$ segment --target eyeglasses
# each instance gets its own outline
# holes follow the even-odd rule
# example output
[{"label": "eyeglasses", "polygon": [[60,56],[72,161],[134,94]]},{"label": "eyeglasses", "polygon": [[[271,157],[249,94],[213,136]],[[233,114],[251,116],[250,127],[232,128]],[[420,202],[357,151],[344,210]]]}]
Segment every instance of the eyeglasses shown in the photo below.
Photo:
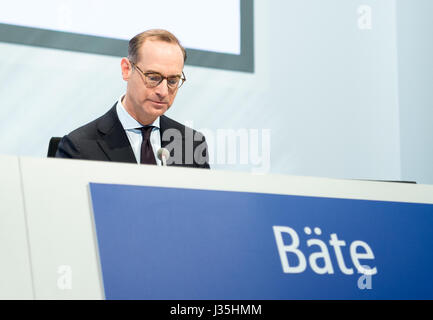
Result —
[{"label": "eyeglasses", "polygon": [[145,83],[146,87],[148,88],[152,88],[156,87],[160,84],[161,84],[163,80],[167,79],[167,85],[170,89],[174,90],[180,88],[186,80],[186,78],[182,70],[182,76],[177,75],[173,76],[165,77],[159,73],[155,72],[143,72],[136,64],[131,61],[132,66],[136,68],[140,73],[144,75]]}]

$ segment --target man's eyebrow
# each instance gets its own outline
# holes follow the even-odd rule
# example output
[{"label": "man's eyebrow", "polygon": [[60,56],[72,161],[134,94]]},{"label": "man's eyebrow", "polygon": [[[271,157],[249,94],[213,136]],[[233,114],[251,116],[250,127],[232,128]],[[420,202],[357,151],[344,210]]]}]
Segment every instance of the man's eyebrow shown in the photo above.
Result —
[{"label": "man's eyebrow", "polygon": [[[163,75],[163,74],[157,71],[152,70],[148,70],[144,72],[147,73],[154,73],[158,74]],[[170,75],[166,77],[182,77],[182,75],[180,74],[176,74],[174,75]]]}]

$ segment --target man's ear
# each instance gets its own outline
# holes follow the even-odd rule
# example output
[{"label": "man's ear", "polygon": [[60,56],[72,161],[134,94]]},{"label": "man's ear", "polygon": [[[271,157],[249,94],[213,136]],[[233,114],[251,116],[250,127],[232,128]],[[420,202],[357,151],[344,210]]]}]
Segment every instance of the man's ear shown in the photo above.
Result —
[{"label": "man's ear", "polygon": [[121,61],[121,68],[122,76],[123,80],[128,81],[131,73],[132,71],[132,67],[130,61],[126,58],[122,58]]}]

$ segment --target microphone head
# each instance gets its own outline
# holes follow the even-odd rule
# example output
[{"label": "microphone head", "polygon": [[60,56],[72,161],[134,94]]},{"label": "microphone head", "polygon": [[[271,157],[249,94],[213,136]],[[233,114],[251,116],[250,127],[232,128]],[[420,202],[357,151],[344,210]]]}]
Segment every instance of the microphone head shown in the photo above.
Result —
[{"label": "microphone head", "polygon": [[165,148],[161,148],[157,151],[157,155],[158,159],[162,161],[163,156],[164,157],[166,161],[170,156],[170,155],[169,151]]}]

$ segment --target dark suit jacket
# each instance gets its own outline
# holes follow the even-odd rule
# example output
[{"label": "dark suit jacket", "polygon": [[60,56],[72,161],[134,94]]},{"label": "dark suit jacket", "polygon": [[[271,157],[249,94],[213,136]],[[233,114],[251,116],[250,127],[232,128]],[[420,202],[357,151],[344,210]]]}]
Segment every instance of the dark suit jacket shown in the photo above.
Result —
[{"label": "dark suit jacket", "polygon": [[[56,157],[61,158],[68,158],[120,162],[137,163],[136,159],[131,147],[127,136],[118,118],[115,104],[108,112],[99,118],[73,131],[61,139],[56,153]],[[160,119],[161,147],[167,148],[170,152],[170,157],[167,163],[168,165],[192,167],[205,168],[209,168],[207,144],[202,134],[175,121],[163,115]]]}]

